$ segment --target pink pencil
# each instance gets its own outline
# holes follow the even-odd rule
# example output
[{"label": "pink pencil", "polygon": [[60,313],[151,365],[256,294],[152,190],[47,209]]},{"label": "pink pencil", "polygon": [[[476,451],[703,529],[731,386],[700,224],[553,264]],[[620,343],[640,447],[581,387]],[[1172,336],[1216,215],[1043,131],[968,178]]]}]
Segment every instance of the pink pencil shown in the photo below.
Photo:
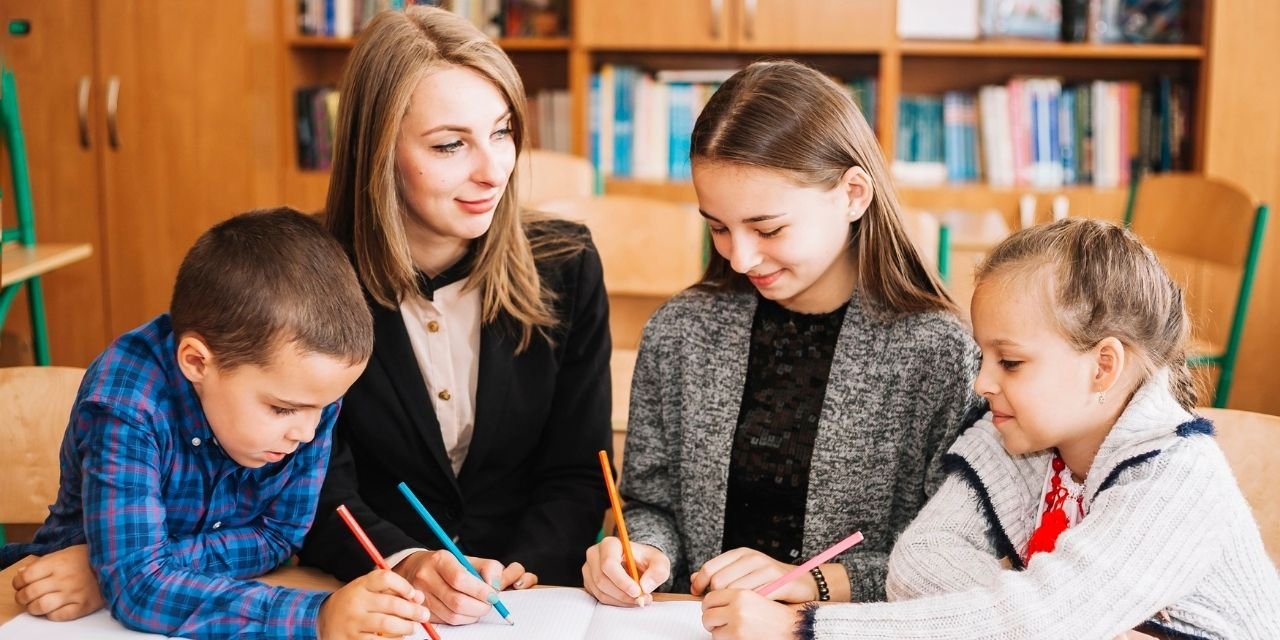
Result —
[{"label": "pink pencil", "polygon": [[757,593],[762,596],[768,596],[782,586],[798,577],[808,573],[813,569],[862,541],[864,536],[859,532],[854,532],[853,534],[812,558],[771,583],[756,589]]}]

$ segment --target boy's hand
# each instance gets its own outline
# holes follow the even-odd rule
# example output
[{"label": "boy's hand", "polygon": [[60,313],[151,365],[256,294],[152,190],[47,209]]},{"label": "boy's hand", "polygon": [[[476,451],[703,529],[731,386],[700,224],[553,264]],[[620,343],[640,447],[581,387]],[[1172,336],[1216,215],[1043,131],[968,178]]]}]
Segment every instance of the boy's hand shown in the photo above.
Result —
[{"label": "boy's hand", "polygon": [[89,563],[87,545],[80,544],[45,555],[18,570],[12,582],[15,592],[15,600],[28,613],[35,616],[43,616],[53,621],[66,621],[80,618],[103,608],[105,604],[95,575]]},{"label": "boy's hand", "polygon": [[670,561],[660,550],[650,545],[631,543],[632,551],[640,576],[639,584],[630,576],[624,563],[624,554],[620,540],[610,535],[588,549],[582,571],[586,590],[602,603],[617,606],[634,606],[646,604],[652,600],[651,592],[666,581],[670,574]]},{"label": "boy's hand", "polygon": [[477,578],[469,573],[452,554],[445,550],[417,552],[404,559],[392,569],[406,579],[426,595],[425,605],[431,610],[433,620],[452,625],[462,625],[474,623],[489,612],[498,600],[497,591],[513,586],[517,589],[529,588],[537,583],[537,575],[525,572],[519,562],[505,567],[496,560],[467,556],[469,560],[483,578]]},{"label": "boy's hand", "polygon": [[[691,595],[701,596],[713,591],[728,589],[755,589],[771,583],[794,569],[793,565],[780,562],[756,550],[745,548],[735,548],[709,560],[691,576]],[[789,582],[772,593],[769,598],[783,602],[802,603],[818,599],[815,581],[805,576]]]},{"label": "boy's hand", "polygon": [[376,635],[399,637],[412,635],[429,616],[429,611],[422,606],[423,594],[412,587],[404,578],[389,571],[376,570],[349,583],[329,596],[320,608],[317,624],[317,634],[320,640],[344,640],[348,638],[367,638]]},{"label": "boy's hand", "polygon": [[800,620],[800,612],[796,609],[761,596],[750,590],[729,589],[710,592],[702,602],[702,621],[704,628],[710,631],[714,640],[748,640],[752,639],[771,640],[796,637],[797,626]]}]

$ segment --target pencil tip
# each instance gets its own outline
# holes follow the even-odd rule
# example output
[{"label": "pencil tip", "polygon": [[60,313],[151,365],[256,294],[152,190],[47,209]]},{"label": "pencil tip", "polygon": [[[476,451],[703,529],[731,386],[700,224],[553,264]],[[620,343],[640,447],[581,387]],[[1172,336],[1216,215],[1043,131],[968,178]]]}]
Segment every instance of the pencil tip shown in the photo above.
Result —
[{"label": "pencil tip", "polygon": [[504,619],[507,624],[511,626],[514,626],[514,621],[510,615],[509,615]]}]

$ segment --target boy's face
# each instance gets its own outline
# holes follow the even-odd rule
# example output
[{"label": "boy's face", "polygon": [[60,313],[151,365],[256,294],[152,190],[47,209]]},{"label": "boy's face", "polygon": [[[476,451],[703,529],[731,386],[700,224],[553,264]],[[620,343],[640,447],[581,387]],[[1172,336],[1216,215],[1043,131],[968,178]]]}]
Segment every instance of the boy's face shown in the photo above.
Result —
[{"label": "boy's face", "polygon": [[206,344],[195,335],[185,335],[178,344],[178,360],[185,377],[192,382],[207,419],[220,447],[236,462],[244,467],[255,468],[278,462],[314,437],[324,407],[340,398],[364,370],[366,363],[350,364],[334,357],[303,351],[291,343],[278,348],[267,366],[244,365],[228,370],[220,368]]}]

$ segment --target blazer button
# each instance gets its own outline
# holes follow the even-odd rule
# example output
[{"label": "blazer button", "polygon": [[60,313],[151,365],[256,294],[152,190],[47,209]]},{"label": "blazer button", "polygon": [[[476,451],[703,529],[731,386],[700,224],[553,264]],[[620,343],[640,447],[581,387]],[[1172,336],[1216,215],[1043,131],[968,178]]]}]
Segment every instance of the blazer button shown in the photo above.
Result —
[{"label": "blazer button", "polygon": [[451,399],[451,393],[447,390],[443,390],[438,393],[438,397],[442,400],[447,401]]},{"label": "blazer button", "polygon": [[427,328],[430,333],[435,333],[439,331],[440,326],[437,321],[432,320],[427,323]]}]

